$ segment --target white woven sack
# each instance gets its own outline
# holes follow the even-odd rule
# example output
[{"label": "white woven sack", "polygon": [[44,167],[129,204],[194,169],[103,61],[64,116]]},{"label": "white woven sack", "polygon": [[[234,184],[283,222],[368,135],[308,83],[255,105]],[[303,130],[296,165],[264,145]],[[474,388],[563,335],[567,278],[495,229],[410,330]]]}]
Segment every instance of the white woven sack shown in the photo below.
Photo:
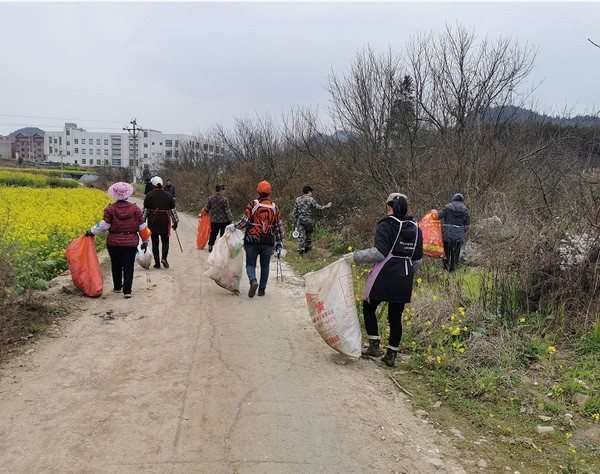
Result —
[{"label": "white woven sack", "polygon": [[222,236],[217,239],[208,258],[208,262],[211,266],[204,274],[213,280],[220,286],[230,291],[236,295],[239,295],[240,281],[242,276],[244,259],[243,252],[239,251],[234,257],[231,257],[228,237],[234,233],[226,232]]},{"label": "white woven sack", "polygon": [[310,316],[315,327],[323,339],[330,347],[343,354],[356,358],[361,357],[361,333],[356,306],[351,265],[342,258],[318,271],[312,272],[305,275],[305,296]]},{"label": "white woven sack", "polygon": [[153,258],[152,252],[147,247],[146,250],[142,250],[138,244],[138,246],[135,261],[141,266],[146,269],[149,269],[151,264],[152,264]]}]

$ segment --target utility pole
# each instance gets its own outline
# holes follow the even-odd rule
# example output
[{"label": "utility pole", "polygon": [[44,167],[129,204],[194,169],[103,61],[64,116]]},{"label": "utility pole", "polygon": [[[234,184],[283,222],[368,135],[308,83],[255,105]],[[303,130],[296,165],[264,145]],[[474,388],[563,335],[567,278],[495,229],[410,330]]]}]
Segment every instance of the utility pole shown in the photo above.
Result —
[{"label": "utility pole", "polygon": [[133,118],[130,122],[132,128],[123,127],[123,130],[127,130],[133,139],[133,157],[132,166],[133,184],[136,184],[137,180],[136,176],[137,158],[137,138],[140,131],[143,131],[143,129],[137,126],[136,118]]}]

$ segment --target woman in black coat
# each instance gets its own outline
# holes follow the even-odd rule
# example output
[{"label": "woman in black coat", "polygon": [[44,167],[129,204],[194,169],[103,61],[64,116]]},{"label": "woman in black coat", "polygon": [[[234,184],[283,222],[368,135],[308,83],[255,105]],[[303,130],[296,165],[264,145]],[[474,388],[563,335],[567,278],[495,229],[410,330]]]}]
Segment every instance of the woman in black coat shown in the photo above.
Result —
[{"label": "woman in black coat", "polygon": [[388,322],[391,329],[386,353],[381,360],[388,366],[393,368],[402,334],[402,315],[405,305],[411,301],[414,276],[423,256],[423,240],[421,230],[411,216],[407,216],[407,197],[398,193],[391,193],[386,202],[386,216],[379,221],[376,229],[374,246],[369,249],[355,251],[344,256],[347,261],[358,263],[374,263],[365,285],[363,304],[363,314],[370,345],[362,351],[364,356],[381,356],[380,341],[376,311],[378,305],[384,301],[388,303]]}]

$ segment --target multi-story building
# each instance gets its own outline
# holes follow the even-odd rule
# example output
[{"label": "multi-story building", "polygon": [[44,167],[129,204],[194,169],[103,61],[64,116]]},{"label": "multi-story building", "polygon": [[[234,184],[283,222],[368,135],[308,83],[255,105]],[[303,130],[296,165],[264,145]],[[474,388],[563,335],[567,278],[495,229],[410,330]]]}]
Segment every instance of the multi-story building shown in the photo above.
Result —
[{"label": "multi-story building", "polygon": [[79,127],[74,123],[65,123],[64,130],[56,132],[45,132],[44,150],[48,161],[52,163],[75,164],[86,167],[110,166],[134,169],[136,178],[141,178],[145,169],[152,170],[159,168],[163,161],[178,157],[183,147],[189,143],[194,143],[195,148],[205,148],[210,151],[210,156],[223,156],[224,151],[223,147],[210,143],[196,143],[197,139],[190,135],[176,134],[164,134],[159,131],[151,129],[145,129],[138,131],[136,140],[127,132],[112,133],[108,132],[90,132]]},{"label": "multi-story building", "polygon": [[0,159],[11,159],[12,155],[12,151],[11,142],[7,137],[4,137],[0,136]]},{"label": "multi-story building", "polygon": [[41,162],[45,161],[44,154],[44,147],[45,139],[43,134],[36,133],[32,134],[19,133],[12,138],[12,156],[17,159],[21,159],[24,161],[37,162]]}]

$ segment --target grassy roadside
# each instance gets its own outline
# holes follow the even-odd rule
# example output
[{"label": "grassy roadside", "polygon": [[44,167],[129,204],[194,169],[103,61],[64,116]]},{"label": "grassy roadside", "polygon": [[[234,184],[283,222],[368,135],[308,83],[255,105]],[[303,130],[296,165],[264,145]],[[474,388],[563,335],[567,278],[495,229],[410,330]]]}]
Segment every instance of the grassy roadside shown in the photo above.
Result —
[{"label": "grassy roadside", "polygon": [[[404,330],[399,361],[396,367],[385,371],[410,395],[415,410],[451,438],[466,459],[475,460],[477,472],[562,473],[600,474],[600,319],[594,330],[580,337],[549,332],[547,323],[552,314],[526,314],[514,321],[507,321],[499,314],[490,314],[482,310],[474,296],[481,288],[476,269],[464,267],[451,277],[440,270],[440,262],[427,258],[419,273],[411,303],[404,312]],[[347,252],[347,248],[317,232],[313,251],[302,258],[295,254],[291,238],[286,261],[300,275],[322,268]],[[364,265],[354,265],[355,288],[358,299],[369,268]],[[387,334],[386,311],[383,307],[380,316],[380,333],[385,341]]]}]

